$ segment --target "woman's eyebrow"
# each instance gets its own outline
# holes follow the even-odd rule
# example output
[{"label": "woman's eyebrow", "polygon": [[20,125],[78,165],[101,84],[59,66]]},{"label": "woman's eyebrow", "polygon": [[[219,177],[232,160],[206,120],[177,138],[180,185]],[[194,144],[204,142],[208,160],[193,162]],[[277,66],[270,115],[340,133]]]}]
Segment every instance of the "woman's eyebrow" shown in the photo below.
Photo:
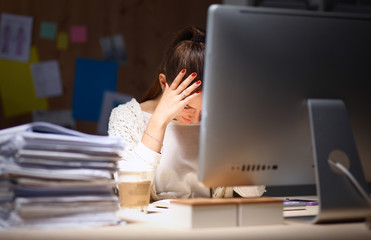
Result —
[{"label": "woman's eyebrow", "polygon": [[193,109],[193,107],[191,107],[191,106],[187,104],[186,107],[188,108],[192,108]]}]

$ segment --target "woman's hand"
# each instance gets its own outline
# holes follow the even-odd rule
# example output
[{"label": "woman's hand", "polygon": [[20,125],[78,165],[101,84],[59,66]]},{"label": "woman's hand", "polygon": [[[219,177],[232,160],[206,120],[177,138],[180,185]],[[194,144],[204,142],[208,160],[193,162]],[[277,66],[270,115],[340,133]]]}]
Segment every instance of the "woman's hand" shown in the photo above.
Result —
[{"label": "woman's hand", "polygon": [[167,83],[166,83],[160,100],[148,124],[144,134],[142,138],[142,143],[154,151],[159,152],[161,151],[163,139],[165,134],[166,127],[186,106],[193,98],[199,94],[199,92],[192,93],[196,88],[200,86],[201,82],[200,80],[195,83],[191,84],[191,83],[197,76],[196,72],[191,74],[183,81],[182,81],[186,74],[186,70],[184,68],[177,76],[169,87]]},{"label": "woman's hand", "polygon": [[201,83],[201,81],[197,81],[197,82],[191,85],[190,84],[197,76],[196,72],[191,74],[182,82],[187,70],[183,69],[177,76],[169,87],[167,83],[166,84],[162,96],[153,114],[153,118],[154,118],[166,125],[172,121],[185,107],[199,92],[192,93]]}]

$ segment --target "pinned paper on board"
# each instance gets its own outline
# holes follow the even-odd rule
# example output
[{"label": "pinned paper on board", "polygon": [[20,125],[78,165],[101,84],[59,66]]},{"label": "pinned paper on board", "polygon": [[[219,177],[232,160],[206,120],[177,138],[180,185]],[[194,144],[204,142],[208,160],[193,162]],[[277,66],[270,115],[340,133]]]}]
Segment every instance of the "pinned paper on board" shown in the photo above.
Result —
[{"label": "pinned paper on board", "polygon": [[107,135],[108,127],[108,123],[109,119],[112,109],[116,107],[121,104],[123,104],[131,100],[133,97],[129,95],[125,94],[117,93],[118,92],[105,91],[104,93],[102,106],[101,108],[97,131],[99,133],[97,134]]},{"label": "pinned paper on board", "polygon": [[85,25],[75,25],[70,27],[70,41],[73,43],[85,43],[87,40],[87,29]]},{"label": "pinned paper on board", "polygon": [[34,46],[31,50],[30,58],[30,62],[26,63],[25,62],[11,61],[0,59],[0,80],[1,78],[0,85],[1,99],[3,107],[4,115],[6,117],[11,117],[22,114],[31,113],[35,109],[48,109],[48,103],[45,98],[37,99],[34,88],[31,71],[30,64],[38,61],[37,49]]},{"label": "pinned paper on board", "polygon": [[24,62],[28,62],[29,60],[32,35],[33,18],[28,16],[17,15],[13,14],[3,13],[1,14],[0,37],[0,58],[5,59]]},{"label": "pinned paper on board", "polygon": [[98,122],[102,103],[103,95],[105,91],[110,91],[115,92],[116,88],[118,72],[118,64],[115,62],[111,62],[96,60],[82,58],[78,58],[76,61],[75,70],[73,104],[73,118],[77,120],[82,120]]},{"label": "pinned paper on board", "polygon": [[39,62],[39,58],[38,49],[36,46],[32,46],[30,50],[30,53],[29,64],[35,63]]},{"label": "pinned paper on board", "polygon": [[59,32],[57,38],[57,49],[62,50],[67,50],[68,48],[69,40],[69,36],[67,32]]},{"label": "pinned paper on board", "polygon": [[105,60],[113,61],[117,61],[121,64],[125,64],[127,61],[127,56],[124,41],[124,39],[122,35],[112,35],[114,36],[105,37],[100,39],[100,43],[103,53]]},{"label": "pinned paper on board", "polygon": [[62,95],[62,86],[61,75],[58,60],[52,60],[51,61],[47,61],[36,63],[31,64],[31,68],[36,95],[39,98],[48,97],[52,97]]},{"label": "pinned paper on board", "polygon": [[42,21],[40,25],[40,38],[45,39],[54,40],[56,39],[57,31],[57,23],[53,22]]},{"label": "pinned paper on board", "polygon": [[76,125],[75,122],[72,117],[72,111],[69,109],[65,109],[63,110],[34,110],[32,113],[33,120],[34,122],[39,121],[52,123],[61,126],[72,129],[75,129]]}]

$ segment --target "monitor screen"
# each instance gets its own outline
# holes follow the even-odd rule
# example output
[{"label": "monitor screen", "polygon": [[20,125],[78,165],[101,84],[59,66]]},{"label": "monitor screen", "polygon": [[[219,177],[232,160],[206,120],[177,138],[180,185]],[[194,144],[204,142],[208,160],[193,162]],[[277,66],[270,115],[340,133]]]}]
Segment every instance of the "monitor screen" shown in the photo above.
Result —
[{"label": "monitor screen", "polygon": [[371,179],[371,98],[370,90],[371,74],[371,17],[316,12],[219,5],[214,5],[209,8],[207,23],[206,52],[203,93],[203,105],[200,138],[199,178],[206,186],[269,185],[267,186],[315,184],[312,137],[308,109],[308,99],[341,99],[345,104],[351,127],[366,178],[370,183]]}]

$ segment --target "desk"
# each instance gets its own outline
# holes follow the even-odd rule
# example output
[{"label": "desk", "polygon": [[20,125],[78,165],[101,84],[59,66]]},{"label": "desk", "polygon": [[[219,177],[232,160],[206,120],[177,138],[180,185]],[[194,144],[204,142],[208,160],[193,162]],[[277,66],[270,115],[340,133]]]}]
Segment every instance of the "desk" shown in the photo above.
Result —
[{"label": "desk", "polygon": [[32,229],[16,230],[0,232],[0,240],[25,240],[30,239],[34,240],[73,239],[99,240],[114,239],[147,239],[151,240],[164,239],[220,239],[224,240],[235,239],[296,239],[355,239],[360,240],[364,239],[371,240],[371,230],[367,228],[366,223],[351,223],[329,224],[316,225],[306,222],[297,221],[290,219],[286,219],[284,224],[265,226],[243,227],[214,228],[196,229],[189,230],[185,229],[179,229],[167,227],[162,220],[167,215],[166,211],[153,213],[148,214],[147,221],[140,221],[118,226],[110,226],[91,229],[70,229],[40,230]]}]

